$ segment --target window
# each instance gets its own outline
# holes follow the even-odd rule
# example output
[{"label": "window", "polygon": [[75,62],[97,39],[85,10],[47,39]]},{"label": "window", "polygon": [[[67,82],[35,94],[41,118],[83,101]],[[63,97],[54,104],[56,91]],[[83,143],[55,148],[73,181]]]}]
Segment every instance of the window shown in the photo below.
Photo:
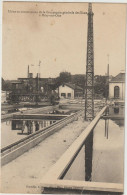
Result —
[{"label": "window", "polygon": [[119,98],[119,93],[120,91],[119,86],[115,86],[114,89],[114,98]]},{"label": "window", "polygon": [[71,93],[68,93],[68,97],[70,98],[71,97]]},{"label": "window", "polygon": [[66,97],[66,93],[61,93],[61,96]]}]

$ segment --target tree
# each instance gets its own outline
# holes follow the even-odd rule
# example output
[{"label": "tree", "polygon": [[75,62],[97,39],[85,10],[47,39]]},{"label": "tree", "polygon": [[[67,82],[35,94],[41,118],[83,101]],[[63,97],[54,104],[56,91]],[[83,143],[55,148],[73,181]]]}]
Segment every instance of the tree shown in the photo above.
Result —
[{"label": "tree", "polygon": [[10,80],[4,80],[2,77],[2,90],[5,91],[11,91],[12,89],[12,85]]},{"label": "tree", "polygon": [[71,82],[76,85],[80,87],[84,90],[85,88],[85,75],[83,74],[75,74],[77,75],[72,75],[71,78]]},{"label": "tree", "polygon": [[62,85],[62,83],[67,83],[71,81],[71,74],[70,73],[65,71],[66,72],[61,72],[59,76],[59,81]]},{"label": "tree", "polygon": [[59,77],[58,76],[55,80],[55,84],[54,87],[56,88],[62,84],[65,83],[71,82],[71,73],[64,71],[66,72],[60,72]]},{"label": "tree", "polygon": [[1,86],[2,90],[4,90],[5,82],[3,78],[2,77],[1,83],[2,85]]},{"label": "tree", "polygon": [[106,98],[108,95],[108,90],[107,77],[106,76],[96,75],[94,78],[94,90],[95,96],[101,96]]}]

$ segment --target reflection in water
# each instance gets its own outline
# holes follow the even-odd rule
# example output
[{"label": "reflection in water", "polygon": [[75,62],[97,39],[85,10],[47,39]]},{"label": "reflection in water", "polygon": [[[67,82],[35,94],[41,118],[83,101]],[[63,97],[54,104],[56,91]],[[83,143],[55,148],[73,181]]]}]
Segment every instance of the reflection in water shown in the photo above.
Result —
[{"label": "reflection in water", "polygon": [[109,126],[109,119],[105,119],[105,137],[108,139]]},{"label": "reflection in water", "polygon": [[49,126],[53,124],[53,123],[57,121],[47,120],[40,120],[42,121],[38,120],[40,121],[36,120],[12,120],[11,127],[12,130],[21,130],[22,134],[25,132],[28,134],[30,134],[44,128]]},{"label": "reflection in water", "polygon": [[11,121],[9,119],[7,122],[6,120],[6,124],[8,127],[11,123]]},{"label": "reflection in water", "polygon": [[91,181],[92,167],[92,162],[93,148],[93,131],[92,131],[87,138],[85,144],[85,180],[87,181]]},{"label": "reflection in water", "polygon": [[116,119],[118,120],[112,119],[118,126],[123,127],[124,125],[124,119]]},{"label": "reflection in water", "polygon": [[124,157],[123,159],[124,152],[123,154],[124,144],[123,146],[124,140],[124,126],[120,127],[113,121],[109,119],[105,121],[101,119],[93,131],[86,140],[84,145],[69,168],[66,174],[63,179],[72,180],[77,180],[99,182],[120,183],[124,182],[123,181],[123,163]]},{"label": "reflection in water", "polygon": [[[28,127],[26,125],[26,121],[29,121],[29,119],[17,120],[18,119],[14,120],[10,120],[2,122],[1,127],[1,148],[5,147],[27,136],[28,136]],[[34,119],[30,121],[34,121],[32,123],[31,132],[35,133],[36,131],[37,133],[38,129],[39,127],[39,130],[43,130],[44,128],[49,126],[50,125],[51,125],[57,121],[55,120],[42,120],[41,120]],[[35,123],[37,122],[38,124]],[[24,127],[23,125],[24,122]],[[22,132],[23,130],[23,134]]]},{"label": "reflection in water", "polygon": [[92,167],[93,151],[93,131],[92,131],[87,138],[87,139],[84,144],[79,153],[74,160],[74,161],[69,167],[67,170],[67,171],[62,177],[63,179],[72,180],[78,180],[91,181],[92,179]]},{"label": "reflection in water", "polygon": [[22,129],[23,121],[24,120],[12,120],[11,129],[14,130],[21,130]]}]

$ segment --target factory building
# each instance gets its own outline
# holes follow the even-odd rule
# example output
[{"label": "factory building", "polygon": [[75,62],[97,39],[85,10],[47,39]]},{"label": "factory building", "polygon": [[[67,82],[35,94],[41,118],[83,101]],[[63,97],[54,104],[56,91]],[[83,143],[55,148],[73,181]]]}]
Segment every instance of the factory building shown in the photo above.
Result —
[{"label": "factory building", "polygon": [[72,99],[80,97],[83,97],[83,89],[80,87],[74,84],[69,83],[65,83],[61,85],[60,85],[58,89],[59,97],[62,98],[67,98]]}]

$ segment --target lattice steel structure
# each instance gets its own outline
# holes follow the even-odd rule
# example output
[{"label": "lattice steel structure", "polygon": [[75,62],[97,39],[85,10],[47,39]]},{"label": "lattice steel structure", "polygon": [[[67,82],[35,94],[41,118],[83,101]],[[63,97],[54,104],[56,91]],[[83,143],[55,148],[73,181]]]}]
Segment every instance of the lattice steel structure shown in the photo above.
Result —
[{"label": "lattice steel structure", "polygon": [[93,38],[93,15],[94,15],[92,11],[92,5],[93,4],[89,3],[88,8],[88,24],[87,41],[87,54],[86,71],[86,80],[85,101],[85,120],[92,120],[94,117],[94,55]]}]

